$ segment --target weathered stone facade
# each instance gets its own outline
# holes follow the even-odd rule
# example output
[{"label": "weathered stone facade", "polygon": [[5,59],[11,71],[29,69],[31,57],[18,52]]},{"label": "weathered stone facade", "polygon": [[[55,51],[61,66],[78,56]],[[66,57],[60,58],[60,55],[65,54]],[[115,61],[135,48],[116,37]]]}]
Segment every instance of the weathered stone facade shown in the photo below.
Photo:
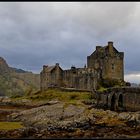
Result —
[{"label": "weathered stone facade", "polygon": [[119,52],[114,48],[113,43],[114,42],[108,42],[108,45],[104,47],[98,46],[97,46],[95,51],[89,56],[87,58],[87,67],[81,68],[77,68],[73,66],[68,70],[62,70],[58,63],[54,66],[43,66],[43,69],[40,74],[41,81],[40,88],[41,86],[41,90],[45,90],[49,87],[63,87],[70,88],[83,89],[92,90],[97,88],[98,82],[102,79],[107,79],[105,78],[114,79],[118,79],[123,80],[124,78],[123,60],[124,54],[123,52]]},{"label": "weathered stone facade", "polygon": [[96,93],[97,99],[97,106],[99,106],[103,108],[109,109],[117,111],[139,111],[140,109],[140,88],[128,87],[121,87],[117,88],[109,88],[109,89],[102,92],[98,92]]},{"label": "weathered stone facade", "polygon": [[60,67],[58,63],[57,62],[55,66],[45,66],[44,64],[43,69],[40,74],[40,81],[41,79],[40,88],[41,90],[45,90],[49,88],[47,87],[55,87],[53,86],[61,87],[63,82],[63,71]]},{"label": "weathered stone facade", "polygon": [[94,69],[90,68],[79,68],[71,67],[71,69],[69,70],[64,70],[63,75],[63,80],[66,88],[67,87],[79,89],[89,89],[87,90],[95,89],[97,84],[97,74]]},{"label": "weathered stone facade", "polygon": [[98,46],[96,46],[96,49],[91,55],[87,57],[87,67],[96,69],[100,74],[100,76],[104,79],[108,78],[113,79],[119,79],[123,80],[124,78],[124,66],[123,62],[124,54],[123,52],[118,52],[113,46],[113,42],[108,42],[108,45],[104,47]]}]

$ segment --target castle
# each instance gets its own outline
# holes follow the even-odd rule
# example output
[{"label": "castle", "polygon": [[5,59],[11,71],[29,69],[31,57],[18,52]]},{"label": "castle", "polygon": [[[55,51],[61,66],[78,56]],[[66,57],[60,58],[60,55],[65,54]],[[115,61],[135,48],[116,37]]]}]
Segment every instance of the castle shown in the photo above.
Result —
[{"label": "castle", "polygon": [[91,90],[96,89],[99,82],[100,81],[103,79],[111,79],[124,80],[124,60],[123,62],[124,57],[124,53],[122,52],[120,52],[114,47],[113,42],[109,41],[107,45],[103,47],[101,46],[96,46],[96,50],[89,56],[87,56],[87,68],[86,66],[82,68],[77,68],[73,66],[70,68],[72,69],[64,70],[59,66],[59,63],[55,63],[57,64],[53,66],[48,66],[44,65],[40,75],[41,82],[40,87],[41,90],[46,90],[50,87],[60,87],[71,88],[87,90]]}]

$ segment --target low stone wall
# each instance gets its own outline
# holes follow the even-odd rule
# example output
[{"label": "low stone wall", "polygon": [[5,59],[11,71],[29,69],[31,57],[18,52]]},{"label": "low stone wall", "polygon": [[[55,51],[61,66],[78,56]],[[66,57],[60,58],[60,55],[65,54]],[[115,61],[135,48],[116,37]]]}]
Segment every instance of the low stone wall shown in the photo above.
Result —
[{"label": "low stone wall", "polygon": [[82,89],[69,88],[61,88],[63,87],[59,88],[60,89],[63,91],[76,92],[91,92],[91,90],[87,90],[85,89],[86,90]]},{"label": "low stone wall", "polygon": [[62,91],[75,92],[92,92],[93,94],[93,91],[85,89],[81,89],[71,88],[57,87],[50,87],[47,89],[58,89]]},{"label": "low stone wall", "polygon": [[96,92],[97,100],[97,106],[102,106],[100,107],[107,108],[112,110],[116,110],[120,111],[118,110],[133,111],[140,111],[140,88],[127,87],[123,87],[121,88],[110,88],[102,92]]}]

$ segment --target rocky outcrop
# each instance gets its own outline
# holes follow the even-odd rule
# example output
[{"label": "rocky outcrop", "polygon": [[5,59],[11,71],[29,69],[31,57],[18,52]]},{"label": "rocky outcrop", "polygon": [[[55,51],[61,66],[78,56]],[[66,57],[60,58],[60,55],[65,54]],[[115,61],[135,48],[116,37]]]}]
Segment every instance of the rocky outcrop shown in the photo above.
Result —
[{"label": "rocky outcrop", "polygon": [[[140,133],[140,112],[120,112],[120,113],[108,110],[99,109],[93,108],[93,106],[86,105],[82,104],[81,105],[75,104],[70,104],[58,101],[49,101],[46,105],[26,110],[15,113],[13,113],[7,117],[9,121],[18,121],[23,122],[23,123],[25,127],[23,131],[23,129],[12,131],[11,134],[8,130],[9,138],[12,134],[15,136],[16,132],[20,138],[75,138],[138,138]],[[0,131],[0,134],[5,134],[4,132]]]},{"label": "rocky outcrop", "polygon": [[[88,120],[88,117],[83,115],[85,110],[85,108],[84,107],[80,107],[72,105],[68,105],[68,106],[63,103],[57,103],[59,104],[47,105],[36,108],[28,110],[26,110],[18,114],[18,113],[13,114],[9,117],[11,118],[15,121],[23,121],[26,125],[40,127],[42,128],[47,127],[48,130],[60,129],[64,129],[64,130],[68,129],[72,129],[81,125],[81,128],[84,123],[86,123],[86,120]],[[30,116],[30,119],[26,119],[29,118]]]},{"label": "rocky outcrop", "polygon": [[92,108],[88,106],[83,106],[77,105],[67,104],[60,102],[59,103],[50,105],[47,105],[31,109],[23,111],[19,113],[14,113],[11,115],[9,117],[10,120],[19,121],[20,121],[24,122],[26,126],[29,126],[43,128],[47,128],[47,130],[71,130],[79,128],[82,129],[86,129],[90,128],[95,125],[100,125],[115,126],[119,124],[120,125],[126,125],[119,119],[118,114],[118,113],[110,111],[109,110],[105,111],[101,109],[98,109]]},{"label": "rocky outcrop", "polygon": [[4,58],[0,57],[0,71],[1,75],[3,73],[9,73],[10,71],[10,69],[7,63],[6,64],[6,60]]},{"label": "rocky outcrop", "polygon": [[130,126],[134,126],[135,127],[140,126],[140,112],[126,112],[128,113],[124,112],[122,114],[121,112],[118,116],[120,120],[126,121],[126,123]]}]

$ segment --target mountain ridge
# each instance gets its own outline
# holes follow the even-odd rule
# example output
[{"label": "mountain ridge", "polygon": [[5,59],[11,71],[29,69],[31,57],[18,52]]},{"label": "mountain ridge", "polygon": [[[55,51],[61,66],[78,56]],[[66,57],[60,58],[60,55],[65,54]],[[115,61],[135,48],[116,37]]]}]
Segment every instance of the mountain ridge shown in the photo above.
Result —
[{"label": "mountain ridge", "polygon": [[33,92],[39,90],[40,84],[40,78],[39,74],[35,74],[31,72],[16,68],[10,67],[6,61],[3,57],[0,57],[0,95],[13,96],[19,96],[25,94],[29,92]]}]

